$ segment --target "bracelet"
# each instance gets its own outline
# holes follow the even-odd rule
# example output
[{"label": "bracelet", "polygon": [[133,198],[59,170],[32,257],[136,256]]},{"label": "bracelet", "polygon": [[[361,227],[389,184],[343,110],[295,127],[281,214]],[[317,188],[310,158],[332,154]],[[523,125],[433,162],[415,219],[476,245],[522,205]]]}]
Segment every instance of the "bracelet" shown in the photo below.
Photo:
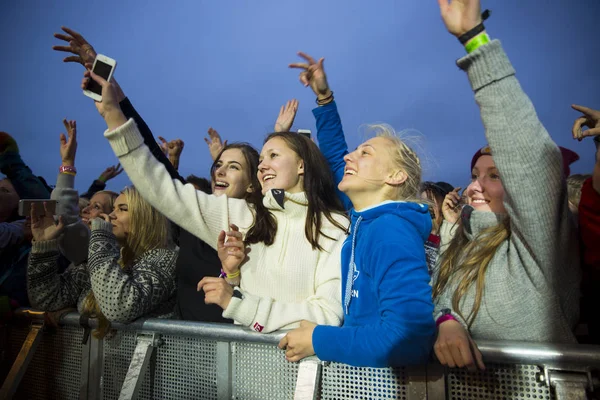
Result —
[{"label": "bracelet", "polygon": [[222,278],[233,279],[239,277],[241,273],[240,274],[240,270],[237,271],[231,274],[227,274],[222,268],[219,277]]},{"label": "bracelet", "polygon": [[480,47],[490,42],[490,37],[486,34],[480,34],[471,40],[465,47],[466,50],[469,55],[471,53]]},{"label": "bracelet", "polygon": [[462,35],[458,37],[458,39],[462,45],[464,45],[470,40],[485,30],[485,28],[483,24],[483,21],[487,20],[491,14],[491,12],[487,9],[482,13],[481,18],[482,16],[482,22],[467,32]]},{"label": "bracelet", "polygon": [[444,322],[449,321],[447,320],[452,320],[456,321],[456,318],[451,314],[447,314],[439,317],[436,321],[436,327],[438,327]]},{"label": "bracelet", "polygon": [[67,166],[63,165],[59,167],[59,172],[71,175],[76,175],[77,171],[75,167],[73,166]]},{"label": "bracelet", "polygon": [[316,103],[316,104],[320,106],[328,104],[333,101],[334,95],[333,97],[334,93],[333,91],[329,91],[331,92],[329,96],[323,99],[319,99],[317,96]]}]

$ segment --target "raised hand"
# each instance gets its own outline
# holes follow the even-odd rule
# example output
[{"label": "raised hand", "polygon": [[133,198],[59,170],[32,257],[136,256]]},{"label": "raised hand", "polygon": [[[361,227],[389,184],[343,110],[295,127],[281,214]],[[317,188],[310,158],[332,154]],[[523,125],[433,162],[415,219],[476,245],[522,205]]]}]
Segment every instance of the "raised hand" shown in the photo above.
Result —
[{"label": "raised hand", "polygon": [[243,262],[246,256],[242,233],[240,232],[238,227],[234,224],[230,224],[230,232],[221,231],[218,237],[217,249],[219,258],[221,261],[223,269],[227,274],[232,274],[238,271],[242,262]]},{"label": "raised hand", "polygon": [[[576,119],[572,128],[573,138],[580,141],[585,137],[600,135],[600,111],[577,105],[572,105],[573,109],[582,113],[583,115]],[[587,127],[587,130],[582,130],[582,127]]]},{"label": "raised hand", "polygon": [[62,232],[64,228],[64,223],[62,217],[59,217],[59,221],[57,225],[55,222],[53,216],[47,209],[47,203],[43,202],[43,213],[42,211],[42,207],[39,207],[39,204],[32,204],[30,209],[31,229],[32,236],[35,241],[44,241],[56,239]]},{"label": "raised hand", "polygon": [[90,79],[92,79],[102,87],[102,101],[100,102],[95,101],[95,104],[100,114],[104,119],[109,130],[113,130],[126,123],[127,121],[121,110],[119,103],[122,99],[121,96],[123,95],[122,91],[117,89],[118,85],[107,81],[102,77],[97,75],[91,70],[92,64],[85,63],[87,69],[84,74],[81,84],[81,89],[84,91]]},{"label": "raised hand", "polygon": [[161,141],[160,146],[163,151],[167,156],[172,157],[180,157],[184,147],[184,142],[180,139],[176,139],[169,141],[160,136],[157,138]]},{"label": "raised hand", "polygon": [[447,29],[454,36],[459,37],[474,28],[482,22],[481,13],[481,7],[480,0],[438,0],[439,5],[442,18]]},{"label": "raised hand", "polygon": [[76,121],[74,120],[67,121],[67,119],[63,119],[63,123],[67,132],[67,136],[63,133],[60,134],[60,152],[62,161],[62,165],[67,166],[74,166],[77,146],[77,132]]},{"label": "raised hand", "polygon": [[75,62],[85,66],[86,63],[93,63],[97,55],[97,54],[93,47],[84,39],[82,35],[64,26],[60,28],[68,35],[60,33],[55,33],[54,37],[68,43],[68,46],[53,46],[53,50],[58,51],[71,53],[75,55],[64,58],[63,62]]},{"label": "raised hand", "polygon": [[98,179],[103,182],[105,183],[111,179],[112,179],[117,176],[123,172],[123,169],[120,164],[116,164],[118,165],[108,167],[100,176]]},{"label": "raised hand", "polygon": [[219,155],[223,149],[227,144],[227,140],[223,141],[222,140],[218,132],[211,127],[208,130],[209,138],[204,138],[205,141],[209,148],[209,151],[214,162]]},{"label": "raised hand", "polygon": [[295,99],[291,99],[293,100],[288,101],[285,105],[281,107],[279,114],[274,127],[274,132],[289,132],[293,124],[298,108],[299,101]]},{"label": "raised hand", "polygon": [[438,336],[434,346],[434,350],[437,357],[441,364],[452,368],[457,367],[466,367],[471,371],[479,369],[484,370],[485,368],[482,356],[475,343],[471,338],[466,330],[457,321],[449,320],[440,324],[438,330]]},{"label": "raised hand", "polygon": [[317,99],[325,99],[331,96],[331,91],[328,85],[323,63],[325,58],[321,58],[317,61],[312,57],[302,52],[298,52],[298,55],[306,60],[306,63],[295,63],[289,64],[289,68],[297,68],[302,70],[299,76],[300,82],[305,86],[310,86],[315,94],[317,95]]},{"label": "raised hand", "polygon": [[461,201],[461,197],[458,193],[461,189],[461,187],[457,187],[452,191],[447,194],[442,204],[442,212],[444,219],[451,223],[456,223],[460,216],[461,210],[460,205]]}]

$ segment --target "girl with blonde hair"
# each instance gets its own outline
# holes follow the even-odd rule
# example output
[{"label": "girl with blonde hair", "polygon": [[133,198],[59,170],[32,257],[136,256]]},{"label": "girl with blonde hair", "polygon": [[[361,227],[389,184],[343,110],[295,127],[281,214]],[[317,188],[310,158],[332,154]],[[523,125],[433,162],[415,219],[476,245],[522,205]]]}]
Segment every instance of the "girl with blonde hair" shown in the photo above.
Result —
[{"label": "girl with blonde hair", "polygon": [[135,188],[129,186],[115,199],[113,211],[110,215],[103,214],[92,220],[87,261],[77,264],[71,264],[62,275],[57,273],[58,246],[57,239],[64,228],[64,221],[60,217],[58,225],[46,211],[33,206],[31,210],[33,245],[28,267],[28,290],[31,304],[40,310],[53,311],[76,306],[79,312],[99,319],[99,327],[95,335],[102,338],[107,332],[111,322],[128,323],[142,316],[169,317],[174,307],[175,286],[175,265],[177,253],[169,243],[169,221],[141,197]]}]

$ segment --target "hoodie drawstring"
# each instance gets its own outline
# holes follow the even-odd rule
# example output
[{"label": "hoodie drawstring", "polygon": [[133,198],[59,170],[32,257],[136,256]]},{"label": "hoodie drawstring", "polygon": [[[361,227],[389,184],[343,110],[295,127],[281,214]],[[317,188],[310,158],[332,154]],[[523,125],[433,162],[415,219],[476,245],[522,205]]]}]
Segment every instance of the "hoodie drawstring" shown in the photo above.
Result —
[{"label": "hoodie drawstring", "polygon": [[355,246],[358,228],[362,218],[360,215],[355,225],[352,235],[352,240],[351,255],[346,285],[345,295],[344,300],[345,312],[346,316],[349,312],[349,306],[351,301],[353,284],[354,280],[354,273],[356,269],[355,261]]}]

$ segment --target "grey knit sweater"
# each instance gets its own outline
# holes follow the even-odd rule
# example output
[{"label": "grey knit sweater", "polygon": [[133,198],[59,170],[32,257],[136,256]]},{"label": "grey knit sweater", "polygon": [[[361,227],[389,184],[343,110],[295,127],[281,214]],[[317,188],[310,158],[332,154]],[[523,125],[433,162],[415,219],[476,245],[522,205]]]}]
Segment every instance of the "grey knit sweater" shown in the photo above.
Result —
[{"label": "grey knit sweater", "polygon": [[109,321],[126,323],[142,316],[171,317],[174,306],[176,285],[175,270],[177,251],[159,248],[148,251],[136,259],[133,266],[124,271],[119,264],[120,251],[110,223],[96,218],[92,223],[92,231],[90,236],[88,261],[76,265],[72,263],[62,275],[57,273],[58,246],[56,240],[34,242],[29,260],[27,276],[29,298],[33,307],[43,310],[53,311],[76,306],[80,313],[86,296],[92,291],[103,314]]},{"label": "grey knit sweater", "polygon": [[[467,72],[483,121],[486,137],[505,190],[505,206],[510,222],[511,235],[497,250],[486,272],[484,294],[479,312],[470,329],[471,336],[476,339],[514,340],[548,342],[575,342],[572,330],[578,318],[580,276],[578,246],[574,227],[568,211],[566,184],[562,169],[561,153],[537,117],[534,107],[516,79],[514,70],[499,41],[495,40],[458,61],[458,66]],[[466,210],[462,216],[463,228],[469,240],[477,240],[478,232],[497,223],[501,216],[488,212]],[[457,284],[452,284],[436,299],[435,318],[439,317],[442,309],[452,309],[452,297]],[[466,317],[469,313],[475,298],[475,288],[471,287],[461,301],[461,311]],[[455,317],[464,324],[457,314],[452,310]]]}]

